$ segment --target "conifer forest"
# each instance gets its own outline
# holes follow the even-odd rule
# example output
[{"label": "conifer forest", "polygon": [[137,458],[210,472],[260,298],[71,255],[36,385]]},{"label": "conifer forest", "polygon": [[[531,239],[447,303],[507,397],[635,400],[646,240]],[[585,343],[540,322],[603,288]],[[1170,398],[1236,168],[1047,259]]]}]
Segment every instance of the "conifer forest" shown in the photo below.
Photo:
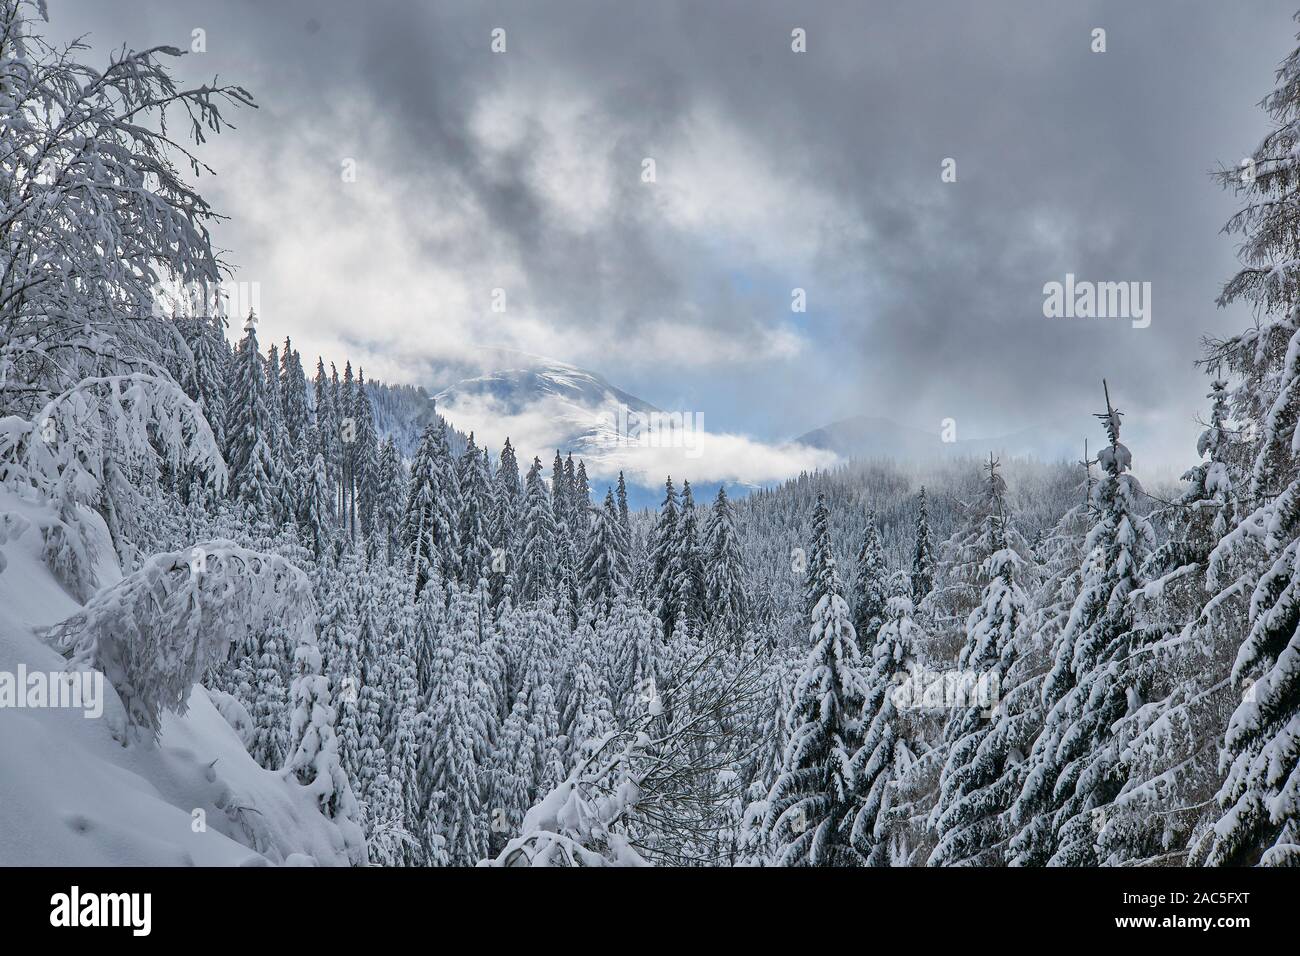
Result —
[{"label": "conifer forest", "polygon": [[[0,865],[126,867],[1261,868],[1300,866],[1300,26],[1273,1],[1238,9],[1201,3],[650,4],[228,3],[207,0],[0,0]],[[73,885],[69,925],[103,925]]]}]

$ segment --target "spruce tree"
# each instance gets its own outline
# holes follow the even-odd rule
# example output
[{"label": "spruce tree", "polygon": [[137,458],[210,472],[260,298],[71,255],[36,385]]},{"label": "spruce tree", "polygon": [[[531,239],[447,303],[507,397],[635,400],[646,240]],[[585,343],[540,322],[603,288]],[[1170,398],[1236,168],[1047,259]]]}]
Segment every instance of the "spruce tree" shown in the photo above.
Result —
[{"label": "spruce tree", "polygon": [[616,497],[618,508],[619,519],[625,534],[630,539],[631,527],[626,485],[623,473],[620,469],[616,491]]},{"label": "spruce tree", "polygon": [[340,456],[340,487],[339,510],[342,525],[350,540],[355,540],[356,524],[355,498],[358,449],[356,437],[355,398],[355,387],[352,367],[350,361],[346,361],[342,381],[337,383],[336,400],[340,418],[339,452]]},{"label": "spruce tree", "polygon": [[[427,704],[430,717],[422,762],[425,766],[425,818],[426,844],[434,856],[445,853],[447,864],[463,866],[474,865],[486,854],[488,821],[483,811],[483,767],[475,752],[480,736],[477,731],[470,656],[459,634],[449,635],[447,642],[440,651],[441,665]],[[452,622],[449,632],[458,626]]]},{"label": "spruce tree", "polygon": [[592,506],[590,485],[585,467],[585,462],[579,460],[577,464],[573,483],[571,488],[575,526],[576,543],[581,551],[586,542],[586,536],[589,530],[591,514],[590,510]]},{"label": "spruce tree", "polygon": [[254,743],[249,752],[260,765],[267,769],[278,769],[283,765],[289,745],[287,699],[283,673],[285,658],[282,646],[282,630],[274,626],[263,636],[256,671],[256,700],[252,714],[255,730]]},{"label": "spruce tree", "polygon": [[910,753],[905,743],[901,716],[895,700],[896,678],[912,669],[916,647],[925,641],[925,633],[913,618],[914,606],[902,587],[888,599],[886,607],[887,620],[878,633],[862,684],[864,689],[859,748],[853,756],[849,770],[859,800],[852,821],[852,843],[867,866],[887,866],[892,862],[890,857],[893,820],[890,813],[894,792]]},{"label": "spruce tree", "polygon": [[320,601],[322,608],[320,624],[320,644],[337,716],[336,727],[340,763],[351,781],[357,784],[361,755],[359,696],[360,689],[359,632],[353,590],[359,570],[354,555],[349,554],[343,565],[337,569],[322,573],[320,577]]},{"label": "spruce tree", "polygon": [[1225,285],[1219,302],[1250,301],[1260,322],[1224,343],[1211,343],[1205,363],[1232,373],[1237,385],[1230,393],[1234,420],[1258,433],[1241,443],[1239,453],[1249,464],[1249,479],[1242,488],[1242,518],[1215,549],[1208,582],[1217,602],[1236,592],[1250,592],[1248,629],[1237,651],[1230,678],[1240,698],[1225,728],[1223,760],[1228,772],[1218,795],[1221,817],[1194,849],[1193,861],[1216,865],[1300,865],[1300,666],[1300,610],[1295,599],[1300,531],[1300,469],[1297,465],[1295,435],[1300,416],[1300,239],[1294,224],[1300,204],[1300,164],[1295,151],[1300,139],[1300,47],[1289,54],[1276,71],[1276,87],[1262,101],[1272,126],[1249,158],[1253,176],[1242,176],[1240,170],[1223,170],[1220,181],[1244,196],[1245,204],[1223,231],[1241,235],[1241,268]]},{"label": "spruce tree", "polygon": [[648,600],[660,618],[666,636],[672,632],[678,611],[677,592],[676,588],[681,576],[681,551],[678,545],[679,506],[676,492],[670,475],[665,482],[665,496],[653,531],[649,558],[650,588]]},{"label": "spruce tree", "polygon": [[[403,831],[409,839],[404,844],[402,861],[411,866],[421,859],[419,835],[422,831],[421,822],[423,808],[420,796],[418,770],[420,743],[417,737],[418,731],[419,686],[414,647],[414,622],[408,609],[394,636],[396,644],[392,671],[394,703],[394,727],[389,748],[391,752],[390,777],[400,806]],[[403,607],[410,608],[409,601]]]},{"label": "spruce tree", "polygon": [[541,475],[541,460],[535,457],[525,482],[522,543],[519,565],[519,596],[522,601],[539,601],[549,592],[557,574],[555,548],[556,530],[552,508]]},{"label": "spruce tree", "polygon": [[939,797],[930,817],[939,838],[928,865],[1004,865],[1006,833],[1001,818],[1019,792],[1012,789],[1006,767],[1017,742],[995,710],[996,697],[1012,671],[1029,621],[1029,600],[1016,579],[1022,562],[1016,551],[1008,547],[1002,528],[1004,516],[995,514],[984,576],[988,579],[980,605],[971,613],[966,624],[966,639],[957,660],[966,699],[950,714],[943,734],[948,753],[939,781]]},{"label": "spruce tree", "polygon": [[606,733],[614,729],[614,709],[609,699],[610,690],[598,664],[596,635],[590,619],[583,619],[573,638],[578,650],[563,713],[560,720],[560,730],[567,740],[566,767],[572,767],[585,758]]},{"label": "spruce tree", "polygon": [[328,678],[322,675],[320,654],[315,643],[300,640],[295,648],[289,756],[283,769],[294,776],[312,795],[322,813],[337,824],[342,832],[350,861],[358,866],[367,863],[367,854],[361,822],[362,813],[349,780],[339,761],[337,740],[334,729],[335,711],[332,705]]},{"label": "spruce tree", "polygon": [[934,558],[929,521],[927,498],[925,488],[921,487],[919,497],[919,504],[915,532],[915,544],[912,569],[912,598],[914,605],[918,606],[933,591],[934,581]]},{"label": "spruce tree", "polygon": [[1228,424],[1226,383],[1218,379],[1212,384],[1210,420],[1198,441],[1198,454],[1210,456],[1182,476],[1188,487],[1175,501],[1151,515],[1169,531],[1164,541],[1147,559],[1141,572],[1146,585],[1133,599],[1137,629],[1148,634],[1147,645],[1133,660],[1149,703],[1126,714],[1114,727],[1127,781],[1098,836],[1099,855],[1106,865],[1137,865],[1183,861],[1190,836],[1216,818],[1214,797],[1222,780],[1219,764],[1221,736],[1240,694],[1230,678],[1241,634],[1248,632],[1249,594],[1241,587],[1215,596],[1207,584],[1216,547],[1234,522],[1236,487],[1241,476],[1233,461],[1233,430]]},{"label": "spruce tree", "polygon": [[586,553],[582,561],[580,580],[582,604],[594,607],[597,611],[608,613],[616,601],[628,588],[626,561],[616,507],[612,492],[607,491],[603,507],[592,509],[593,515]]},{"label": "spruce tree", "polygon": [[733,642],[740,643],[749,621],[749,613],[745,582],[746,572],[736,528],[734,515],[724,487],[719,488],[704,534],[703,552],[705,569],[704,610],[706,620],[717,625]]},{"label": "spruce tree", "polygon": [[373,406],[366,383],[363,370],[359,368],[352,404],[352,416],[355,421],[355,441],[352,454],[356,519],[362,532],[368,539],[372,536],[378,504],[379,479],[378,442]]},{"label": "spruce tree", "polygon": [[389,562],[393,562],[398,549],[405,487],[400,453],[390,435],[385,437],[380,444],[376,462],[375,501],[375,533],[383,543],[383,554]]},{"label": "spruce tree", "polygon": [[332,506],[332,499],[323,455],[318,451],[312,454],[311,467],[302,469],[298,485],[302,492],[298,521],[305,535],[310,539],[313,552],[318,562],[323,556],[330,536],[329,525]]},{"label": "spruce tree", "polygon": [[775,865],[852,866],[865,862],[850,839],[857,802],[855,779],[850,764],[859,747],[865,685],[858,658],[857,641],[830,547],[825,497],[819,493],[809,576],[815,581],[808,593],[819,595],[811,613],[810,650],[803,672],[794,687],[785,722],[790,735],[779,772],[768,796],[764,829],[770,836]]},{"label": "spruce tree", "polygon": [[970,614],[981,602],[991,566],[987,561],[995,551],[1009,547],[1023,560],[1019,573],[1022,583],[1033,587],[1033,549],[1019,532],[1007,502],[1007,485],[998,469],[999,461],[991,454],[984,464],[985,473],[980,496],[964,507],[965,519],[962,527],[941,545],[934,575],[934,586],[922,609],[936,631],[943,652],[948,655],[965,640],[965,625]]},{"label": "spruce tree", "polygon": [[704,562],[701,550],[699,525],[692,491],[689,481],[684,481],[681,506],[676,529],[676,564],[678,576],[674,583],[672,598],[679,612],[673,626],[683,622],[690,628],[697,628],[703,616],[703,606],[705,591]]},{"label": "spruce tree", "polygon": [[[806,620],[811,620],[814,610],[826,595],[831,579],[829,575],[816,573],[815,569],[835,565],[835,559],[832,549],[830,529],[830,514],[823,493],[819,493],[812,520],[811,544],[806,560],[803,607]],[[835,579],[838,583],[838,571]]]},{"label": "spruce tree", "polygon": [[480,578],[489,579],[492,556],[489,534],[491,481],[487,459],[480,453],[471,432],[458,469],[461,508],[458,539],[460,546],[460,566],[462,581],[467,588],[475,587]]},{"label": "spruce tree", "polygon": [[518,834],[525,814],[531,805],[531,793],[535,791],[533,751],[528,729],[528,703],[526,694],[522,690],[515,698],[508,717],[504,723],[493,761],[494,792],[488,803],[493,818],[491,832],[491,852],[499,852],[509,838]]},{"label": "spruce tree", "polygon": [[1095,490],[1097,521],[1087,540],[1082,583],[1067,624],[1054,649],[1054,662],[1044,684],[1045,724],[1031,752],[1023,788],[1014,805],[1012,819],[1019,829],[1011,844],[1016,864],[1097,865],[1097,835],[1106,823],[1107,805],[1117,796],[1123,782],[1113,725],[1132,707],[1140,705],[1144,688],[1138,684],[1130,656],[1138,650],[1130,594],[1141,585],[1140,569],[1154,542],[1153,531],[1137,505],[1141,487],[1129,471],[1132,455],[1120,441],[1121,412],[1111,406],[1108,393],[1106,411],[1097,415],[1105,427],[1109,444],[1097,456],[1105,475]]},{"label": "spruce tree", "polygon": [[280,374],[285,426],[290,439],[297,444],[306,440],[311,424],[311,415],[307,397],[307,386],[300,354],[292,348],[290,340],[286,337],[281,357]]},{"label": "spruce tree", "polygon": [[886,617],[888,568],[874,511],[868,510],[861,544],[858,550],[852,596],[855,632],[858,636],[860,649],[865,657],[869,652]]},{"label": "spruce tree", "polygon": [[224,336],[225,320],[218,316],[193,318],[181,326],[192,355],[192,364],[181,382],[189,397],[200,404],[219,447],[228,450],[226,421],[227,415],[227,390],[225,384],[228,373]]},{"label": "spruce tree", "polygon": [[275,482],[278,478],[272,447],[272,425],[266,394],[266,377],[256,335],[256,316],[250,311],[235,357],[231,398],[227,411],[228,423],[230,486],[231,493],[261,518],[270,518],[274,512]]},{"label": "spruce tree", "polygon": [[337,520],[338,514],[334,489],[338,478],[339,471],[340,415],[331,381],[326,372],[323,359],[319,358],[313,385],[315,417],[314,439],[325,466],[325,472],[331,493],[328,515],[331,523]]},{"label": "spruce tree", "polygon": [[454,475],[449,466],[449,452],[446,446],[445,423],[440,422],[427,425],[411,468],[402,523],[402,543],[410,563],[414,595],[418,598],[432,574],[445,581],[455,576],[446,572],[458,566],[456,516],[453,504],[455,500]]}]

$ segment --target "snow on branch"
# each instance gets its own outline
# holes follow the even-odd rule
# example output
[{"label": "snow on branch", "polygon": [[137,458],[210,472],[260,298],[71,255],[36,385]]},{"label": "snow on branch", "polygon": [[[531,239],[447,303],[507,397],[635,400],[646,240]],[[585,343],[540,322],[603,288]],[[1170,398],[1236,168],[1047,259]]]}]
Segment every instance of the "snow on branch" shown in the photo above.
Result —
[{"label": "snow on branch", "polygon": [[67,493],[79,504],[96,505],[104,478],[106,460],[112,460],[119,468],[156,473],[162,463],[175,471],[186,465],[202,474],[217,492],[224,489],[227,475],[225,464],[204,413],[174,381],[162,376],[134,373],[86,378],[49,401],[31,422],[15,416],[0,418],[0,481],[8,483],[27,481],[46,497],[58,498]]},{"label": "snow on branch", "polygon": [[244,643],[255,633],[273,623],[299,622],[299,644],[315,645],[314,624],[315,606],[309,577],[279,556],[244,549],[227,540],[214,540],[189,549],[154,555],[137,571],[94,597],[81,612],[47,630],[46,638],[76,664],[100,669],[118,693],[132,726],[148,730],[156,739],[164,711],[184,713],[190,690],[211,664],[224,659],[232,641]]},{"label": "snow on branch", "polygon": [[78,598],[86,598],[96,585],[91,571],[95,557],[77,517],[78,505],[101,511],[118,548],[137,530],[143,508],[137,488],[158,479],[164,466],[176,474],[188,468],[220,493],[227,482],[227,470],[216,440],[201,408],[169,377],[141,373],[86,378],[47,402],[33,421],[13,415],[0,418],[0,483],[24,496],[50,502],[57,514],[45,531],[47,560]]},{"label": "snow on branch", "polygon": [[[709,789],[702,784],[724,775],[737,755],[728,750],[729,726],[766,691],[760,658],[753,654],[737,662],[731,673],[720,679],[715,668],[726,651],[721,645],[705,646],[683,662],[671,687],[649,697],[645,711],[622,730],[609,732],[585,745],[585,754],[568,776],[525,814],[520,836],[511,840],[496,858],[479,865],[498,867],[559,866],[647,866],[659,859],[672,863],[684,862],[665,848],[663,837],[671,834],[677,844],[714,837],[701,793]],[[721,805],[737,795],[723,787],[713,793],[713,800]],[[641,838],[650,830],[658,836],[648,843]]]},{"label": "snow on branch", "polygon": [[[78,331],[86,320],[110,321],[124,315],[149,316],[150,288],[164,275],[182,280],[218,282],[223,264],[212,249],[206,223],[218,217],[176,168],[187,165],[194,176],[207,169],[191,148],[228,125],[223,108],[256,107],[251,94],[240,86],[216,82],[188,88],[178,85],[166,62],[183,54],[171,46],[116,51],[102,70],[77,61],[87,47],[80,39],[57,47],[42,36],[35,19],[44,19],[42,8],[19,0],[0,0],[0,128],[4,131],[6,196],[0,207],[0,311],[13,321],[0,335],[0,347],[54,322]],[[183,113],[183,136],[172,133],[170,119]]]}]

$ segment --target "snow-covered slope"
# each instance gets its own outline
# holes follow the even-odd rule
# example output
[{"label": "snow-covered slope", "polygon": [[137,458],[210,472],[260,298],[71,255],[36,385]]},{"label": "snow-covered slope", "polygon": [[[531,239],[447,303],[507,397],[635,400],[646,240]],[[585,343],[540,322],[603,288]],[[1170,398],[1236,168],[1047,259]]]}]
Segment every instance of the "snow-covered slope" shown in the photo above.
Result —
[{"label": "snow-covered slope", "polygon": [[[264,865],[268,863],[347,864],[340,831],[317,810],[313,798],[297,783],[258,766],[203,688],[193,689],[185,716],[166,715],[159,743],[120,743],[125,714],[116,693],[105,683],[103,717],[87,717],[81,709],[0,707],[0,865]],[[0,574],[0,673],[67,671],[67,662],[39,639],[33,630],[66,618],[80,607],[50,575],[40,556],[39,511],[0,488],[0,514],[18,515],[34,525],[2,547],[7,565]],[[121,575],[110,557],[97,569],[104,584],[116,581]]]}]

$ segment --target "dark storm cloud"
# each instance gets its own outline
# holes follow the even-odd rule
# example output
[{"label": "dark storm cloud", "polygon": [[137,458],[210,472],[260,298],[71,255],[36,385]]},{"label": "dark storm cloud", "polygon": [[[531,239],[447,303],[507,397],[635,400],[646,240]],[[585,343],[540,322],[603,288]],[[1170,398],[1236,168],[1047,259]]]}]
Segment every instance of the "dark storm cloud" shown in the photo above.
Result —
[{"label": "dark storm cloud", "polygon": [[[1201,332],[1233,329],[1244,317],[1217,313],[1212,300],[1233,266],[1231,241],[1216,234],[1233,204],[1208,179],[1218,162],[1234,163],[1258,141],[1266,119],[1255,109],[1295,31],[1287,4],[1143,3],[940,2],[896,3],[365,3],[94,3],[57,0],[51,13],[60,29],[92,30],[97,45],[183,40],[195,25],[209,30],[205,66],[251,85],[265,109],[239,131],[292,157],[306,130],[323,131],[379,166],[410,214],[436,219],[451,201],[471,211],[470,227],[454,236],[412,237],[420,256],[467,273],[505,255],[526,279],[526,305],[569,332],[626,342],[597,366],[620,385],[713,408],[738,427],[776,438],[865,410],[928,426],[951,414],[966,429],[987,434],[1058,422],[1086,434],[1105,374],[1155,455],[1185,460],[1205,384],[1191,366]],[[754,236],[713,231],[715,219],[750,224],[735,207],[668,222],[637,178],[642,156],[656,157],[662,184],[699,165],[702,120],[741,145],[735,177],[755,176],[752,204],[778,213],[753,222]],[[744,344],[787,332],[805,340],[804,351],[729,368],[675,368],[635,343],[662,321],[690,321]],[[1153,322],[1146,330],[1115,320],[1046,320],[1042,286],[1071,272],[1083,280],[1152,282]],[[539,157],[564,146],[567,128],[615,172],[597,220],[567,218],[546,189],[578,186],[539,175]],[[486,144],[474,121],[493,97],[525,105],[504,146]],[[236,251],[270,241],[236,220],[221,236]],[[540,105],[584,104],[572,127],[556,128]],[[810,314],[791,317],[788,290],[808,289]],[[489,30],[506,28],[509,54],[488,53]],[[789,50],[794,26],[808,30],[808,53]],[[956,159],[958,182],[940,183],[940,161]],[[1092,28],[1107,30],[1107,53],[1089,51]],[[383,131],[377,141],[361,125],[347,126],[358,111]],[[809,219],[773,200],[789,198],[814,208]]]}]

